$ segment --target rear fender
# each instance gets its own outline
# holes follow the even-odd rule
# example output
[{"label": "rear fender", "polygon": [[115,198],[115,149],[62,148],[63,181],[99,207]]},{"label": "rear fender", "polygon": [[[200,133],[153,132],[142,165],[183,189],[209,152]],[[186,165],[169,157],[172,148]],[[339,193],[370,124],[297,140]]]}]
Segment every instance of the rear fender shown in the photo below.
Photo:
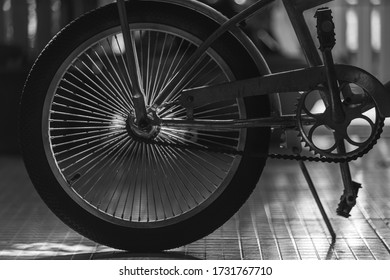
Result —
[{"label": "rear fender", "polygon": [[381,117],[390,117],[390,82],[384,85],[376,78],[371,74],[364,70],[357,67],[352,66],[348,65],[336,65],[337,78],[341,81],[348,81],[356,84],[362,88],[370,94],[377,106],[379,113]]}]

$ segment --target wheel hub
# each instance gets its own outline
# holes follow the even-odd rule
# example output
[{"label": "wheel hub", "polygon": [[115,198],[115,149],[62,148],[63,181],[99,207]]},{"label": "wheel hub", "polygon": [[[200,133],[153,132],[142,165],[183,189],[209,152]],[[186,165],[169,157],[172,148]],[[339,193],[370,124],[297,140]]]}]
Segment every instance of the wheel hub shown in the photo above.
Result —
[{"label": "wheel hub", "polygon": [[157,117],[155,113],[154,112],[150,112],[145,120],[141,121],[138,125],[135,115],[132,113],[130,113],[127,119],[126,124],[126,128],[128,133],[130,137],[139,141],[146,141],[155,139],[159,134],[161,129],[159,125],[157,125],[155,121]]}]

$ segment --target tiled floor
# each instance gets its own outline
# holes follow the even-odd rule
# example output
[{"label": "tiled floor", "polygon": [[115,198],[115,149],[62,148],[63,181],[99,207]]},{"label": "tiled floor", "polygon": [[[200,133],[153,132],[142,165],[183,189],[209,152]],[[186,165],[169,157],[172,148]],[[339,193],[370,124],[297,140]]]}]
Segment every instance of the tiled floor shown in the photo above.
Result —
[{"label": "tiled floor", "polygon": [[390,259],[390,168],[386,160],[387,147],[385,142],[365,158],[352,164],[354,179],[362,183],[364,187],[359,196],[358,205],[353,209],[351,218],[347,219],[336,216],[335,212],[342,189],[337,165],[321,164],[309,164],[308,167],[337,235],[336,243],[332,245],[331,238],[311,195],[297,163],[270,160],[256,190],[242,210],[226,224],[208,237],[173,251],[154,255],[138,255],[114,250],[91,242],[73,231],[59,221],[46,207],[35,192],[26,174],[21,158],[0,156],[0,259],[210,259],[214,260],[227,259],[265,259],[269,260],[288,259]]}]

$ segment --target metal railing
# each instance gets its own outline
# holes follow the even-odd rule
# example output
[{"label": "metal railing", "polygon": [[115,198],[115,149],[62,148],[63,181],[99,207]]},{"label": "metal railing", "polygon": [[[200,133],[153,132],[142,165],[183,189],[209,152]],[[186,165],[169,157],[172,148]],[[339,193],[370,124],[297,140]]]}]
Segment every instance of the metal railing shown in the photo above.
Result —
[{"label": "metal railing", "polygon": [[64,26],[77,16],[98,6],[99,0],[0,0],[0,45],[10,45],[18,48],[30,59],[34,59],[36,55],[40,52],[51,38]]},{"label": "metal railing", "polygon": [[362,68],[375,75],[383,82],[390,81],[390,1],[386,0],[337,0],[332,3],[337,24],[337,46],[336,53],[347,62]]}]

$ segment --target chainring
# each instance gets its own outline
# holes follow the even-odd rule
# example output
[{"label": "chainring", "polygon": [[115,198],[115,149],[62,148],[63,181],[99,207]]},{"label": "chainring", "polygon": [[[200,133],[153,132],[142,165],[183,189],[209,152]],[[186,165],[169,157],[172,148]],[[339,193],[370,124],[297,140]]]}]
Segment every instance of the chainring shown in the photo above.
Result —
[{"label": "chainring", "polygon": [[[380,117],[378,110],[374,101],[370,95],[361,88],[354,84],[348,83],[342,83],[340,89],[343,108],[345,116],[344,121],[336,124],[332,119],[330,107],[326,99],[327,93],[327,89],[320,86],[313,90],[303,93],[298,100],[296,112],[298,133],[305,147],[309,149],[316,156],[326,161],[337,162],[342,162],[355,160],[369,152],[377,142],[383,130],[384,122],[384,118]],[[366,134],[361,136],[352,130],[359,126]],[[313,98],[317,100],[314,107],[311,107]],[[343,147],[346,147],[345,151],[339,149],[341,143]],[[310,125],[306,120],[311,119]]]}]

